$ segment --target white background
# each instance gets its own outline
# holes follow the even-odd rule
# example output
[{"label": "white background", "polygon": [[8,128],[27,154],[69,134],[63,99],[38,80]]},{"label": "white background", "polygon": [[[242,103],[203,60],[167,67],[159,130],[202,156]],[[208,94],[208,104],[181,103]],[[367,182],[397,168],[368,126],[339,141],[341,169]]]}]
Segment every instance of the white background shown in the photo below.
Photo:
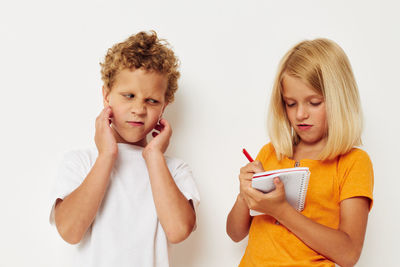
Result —
[{"label": "white background", "polygon": [[141,30],[155,29],[161,37],[170,41],[182,63],[180,84],[175,103],[168,107],[166,116],[172,124],[174,132],[168,154],[182,158],[192,166],[202,199],[198,214],[198,229],[184,242],[172,248],[173,266],[237,266],[244,251],[247,240],[237,243],[231,241],[225,231],[226,217],[238,192],[238,169],[247,162],[240,150],[244,147],[254,156],[268,140],[265,127],[266,105],[279,60],[290,47],[301,40],[322,37],[333,39],[345,50],[352,64],[359,87],[365,116],[364,148],[371,156],[375,171],[375,203],[370,216],[364,248],[358,266],[394,266],[398,259],[399,223],[399,149],[399,61],[400,33],[399,4],[394,1],[196,1],[36,1],[0,2],[0,52],[1,102],[0,109],[2,120],[0,144],[1,157],[0,208],[0,266],[72,266],[71,255],[73,247],[63,242],[48,222],[50,207],[49,197],[59,161],[66,150],[94,145],[94,120],[102,108],[100,71],[99,63],[110,46]]}]

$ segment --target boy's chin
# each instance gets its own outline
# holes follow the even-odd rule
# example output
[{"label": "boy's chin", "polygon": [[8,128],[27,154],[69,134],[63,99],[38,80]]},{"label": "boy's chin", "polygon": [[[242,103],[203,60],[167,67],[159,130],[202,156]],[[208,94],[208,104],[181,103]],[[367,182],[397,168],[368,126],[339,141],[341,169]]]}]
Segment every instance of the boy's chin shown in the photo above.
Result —
[{"label": "boy's chin", "polygon": [[129,134],[122,132],[118,131],[115,127],[113,127],[114,133],[114,135],[118,143],[125,143],[140,146],[146,146],[147,142],[146,135]]}]

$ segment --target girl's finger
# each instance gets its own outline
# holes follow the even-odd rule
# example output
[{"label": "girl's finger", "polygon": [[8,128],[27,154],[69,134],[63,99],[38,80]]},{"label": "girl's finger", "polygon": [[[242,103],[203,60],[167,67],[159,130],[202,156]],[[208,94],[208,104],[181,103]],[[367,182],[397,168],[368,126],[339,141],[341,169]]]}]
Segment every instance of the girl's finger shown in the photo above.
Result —
[{"label": "girl's finger", "polygon": [[284,190],[284,185],[280,179],[281,178],[278,177],[274,178],[274,184],[276,188],[277,191],[281,191]]},{"label": "girl's finger", "polygon": [[256,173],[260,172],[264,172],[264,170],[263,166],[260,161],[256,160],[253,163],[253,169]]}]

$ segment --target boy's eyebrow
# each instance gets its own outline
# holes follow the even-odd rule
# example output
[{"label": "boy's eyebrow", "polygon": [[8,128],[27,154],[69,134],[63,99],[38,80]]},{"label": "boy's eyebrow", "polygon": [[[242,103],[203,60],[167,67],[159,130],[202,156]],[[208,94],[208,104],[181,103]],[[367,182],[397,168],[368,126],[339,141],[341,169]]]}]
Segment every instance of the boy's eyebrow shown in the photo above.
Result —
[{"label": "boy's eyebrow", "polygon": [[[150,99],[151,97],[151,99],[160,100],[158,99],[162,97],[162,95],[159,95],[155,93],[151,94],[152,93],[148,93],[145,95],[141,95],[142,97],[146,99]],[[137,95],[134,91],[133,93],[133,89],[121,89],[121,90],[117,92],[120,94],[130,94]]]}]

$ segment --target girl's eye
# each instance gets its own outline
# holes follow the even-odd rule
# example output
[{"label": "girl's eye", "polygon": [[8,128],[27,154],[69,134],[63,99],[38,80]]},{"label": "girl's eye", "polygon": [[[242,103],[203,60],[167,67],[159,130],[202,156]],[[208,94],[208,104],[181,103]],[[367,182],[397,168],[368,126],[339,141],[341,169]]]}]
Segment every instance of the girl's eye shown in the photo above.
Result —
[{"label": "girl's eye", "polygon": [[311,105],[314,106],[318,106],[323,102],[311,102]]},{"label": "girl's eye", "polygon": [[286,106],[288,107],[292,107],[296,104],[294,103],[286,103]]}]

